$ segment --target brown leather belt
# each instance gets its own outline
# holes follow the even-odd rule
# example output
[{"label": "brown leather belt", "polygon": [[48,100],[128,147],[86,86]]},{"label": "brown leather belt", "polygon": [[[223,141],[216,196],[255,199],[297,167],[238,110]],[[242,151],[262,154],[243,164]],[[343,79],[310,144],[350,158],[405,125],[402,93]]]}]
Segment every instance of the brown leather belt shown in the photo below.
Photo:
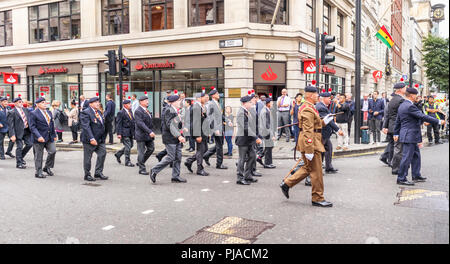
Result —
[{"label": "brown leather belt", "polygon": [[[322,129],[314,129],[314,132],[319,133],[323,132],[322,131]],[[302,128],[300,128],[299,131],[302,132]]]}]

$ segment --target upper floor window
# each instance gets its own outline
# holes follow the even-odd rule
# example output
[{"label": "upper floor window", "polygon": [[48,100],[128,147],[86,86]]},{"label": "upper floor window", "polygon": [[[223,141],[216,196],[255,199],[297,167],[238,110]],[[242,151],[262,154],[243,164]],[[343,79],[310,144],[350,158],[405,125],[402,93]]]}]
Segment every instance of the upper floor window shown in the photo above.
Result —
[{"label": "upper floor window", "polygon": [[125,34],[129,33],[129,0],[102,0],[102,35],[108,35]]},{"label": "upper floor window", "polygon": [[329,20],[331,13],[331,8],[329,4],[325,2],[323,4],[323,33],[331,34],[330,33]]},{"label": "upper floor window", "polygon": [[355,44],[356,38],[355,40],[356,32],[356,26],[354,22],[352,22],[351,25],[351,35],[352,51],[354,54],[355,50],[356,42]]},{"label": "upper floor window", "polygon": [[196,26],[212,24],[217,24],[224,23],[224,0],[189,0],[189,26]]},{"label": "upper floor window", "polygon": [[76,39],[80,38],[81,31],[80,8],[80,0],[67,0],[65,1],[29,7],[29,29],[30,35],[29,37],[30,43],[35,43],[53,41]]},{"label": "upper floor window", "polygon": [[308,29],[314,32],[315,30],[315,16],[316,4],[316,0],[307,0],[306,3],[306,17],[307,29]]},{"label": "upper floor window", "polygon": [[[271,24],[274,14],[277,3],[277,0],[250,0],[250,22],[254,23],[258,23]],[[278,12],[275,20],[275,24],[288,24],[287,16],[288,17],[287,11],[288,7],[287,0],[281,0]]]},{"label": "upper floor window", "polygon": [[336,34],[337,44],[341,46],[343,46],[343,30],[344,18],[342,14],[340,13],[338,13],[337,18],[337,23]]},{"label": "upper floor window", "polygon": [[10,46],[13,44],[12,37],[12,11],[10,10],[8,11],[0,11],[0,47],[6,46]]},{"label": "upper floor window", "polygon": [[143,0],[142,3],[144,31],[150,31],[168,29],[173,29],[173,23],[174,19],[173,14],[173,0]]}]

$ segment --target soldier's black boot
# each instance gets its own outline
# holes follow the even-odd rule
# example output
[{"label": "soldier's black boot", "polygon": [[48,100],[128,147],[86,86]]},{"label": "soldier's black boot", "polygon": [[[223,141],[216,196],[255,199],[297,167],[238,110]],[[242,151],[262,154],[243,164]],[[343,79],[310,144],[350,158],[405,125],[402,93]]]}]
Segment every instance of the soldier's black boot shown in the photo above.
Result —
[{"label": "soldier's black boot", "polygon": [[288,200],[289,198],[289,187],[288,185],[284,183],[284,180],[280,185],[280,187],[282,191],[282,192],[285,196]]}]

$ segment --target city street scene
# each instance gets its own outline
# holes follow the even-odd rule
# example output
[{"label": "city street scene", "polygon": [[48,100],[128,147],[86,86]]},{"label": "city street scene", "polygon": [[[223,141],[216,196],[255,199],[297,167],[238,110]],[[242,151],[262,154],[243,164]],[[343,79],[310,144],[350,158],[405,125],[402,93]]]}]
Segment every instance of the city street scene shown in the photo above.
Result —
[{"label": "city street scene", "polygon": [[256,263],[276,263],[273,251],[232,252],[228,251],[191,251],[190,246],[213,244],[258,246],[280,244],[449,244],[449,67],[448,2],[436,0],[156,0],[0,0],[0,244],[170,244],[187,250],[175,253],[177,260],[203,260],[215,263],[244,260]]}]

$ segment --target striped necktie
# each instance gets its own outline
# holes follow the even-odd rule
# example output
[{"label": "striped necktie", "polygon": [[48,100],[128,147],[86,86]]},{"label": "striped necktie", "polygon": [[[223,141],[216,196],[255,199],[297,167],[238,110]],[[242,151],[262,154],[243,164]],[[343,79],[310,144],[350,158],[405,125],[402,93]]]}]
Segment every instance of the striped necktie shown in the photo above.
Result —
[{"label": "striped necktie", "polygon": [[96,109],[95,114],[96,118],[101,121],[102,124],[103,122],[103,121],[98,113],[98,112]]},{"label": "striped necktie", "polygon": [[44,114],[48,124],[50,124],[50,118],[47,112],[45,111],[43,111]]},{"label": "striped necktie", "polygon": [[22,119],[24,123],[24,128],[28,128],[28,124],[25,113],[24,112],[22,108],[21,111],[20,109]]}]

